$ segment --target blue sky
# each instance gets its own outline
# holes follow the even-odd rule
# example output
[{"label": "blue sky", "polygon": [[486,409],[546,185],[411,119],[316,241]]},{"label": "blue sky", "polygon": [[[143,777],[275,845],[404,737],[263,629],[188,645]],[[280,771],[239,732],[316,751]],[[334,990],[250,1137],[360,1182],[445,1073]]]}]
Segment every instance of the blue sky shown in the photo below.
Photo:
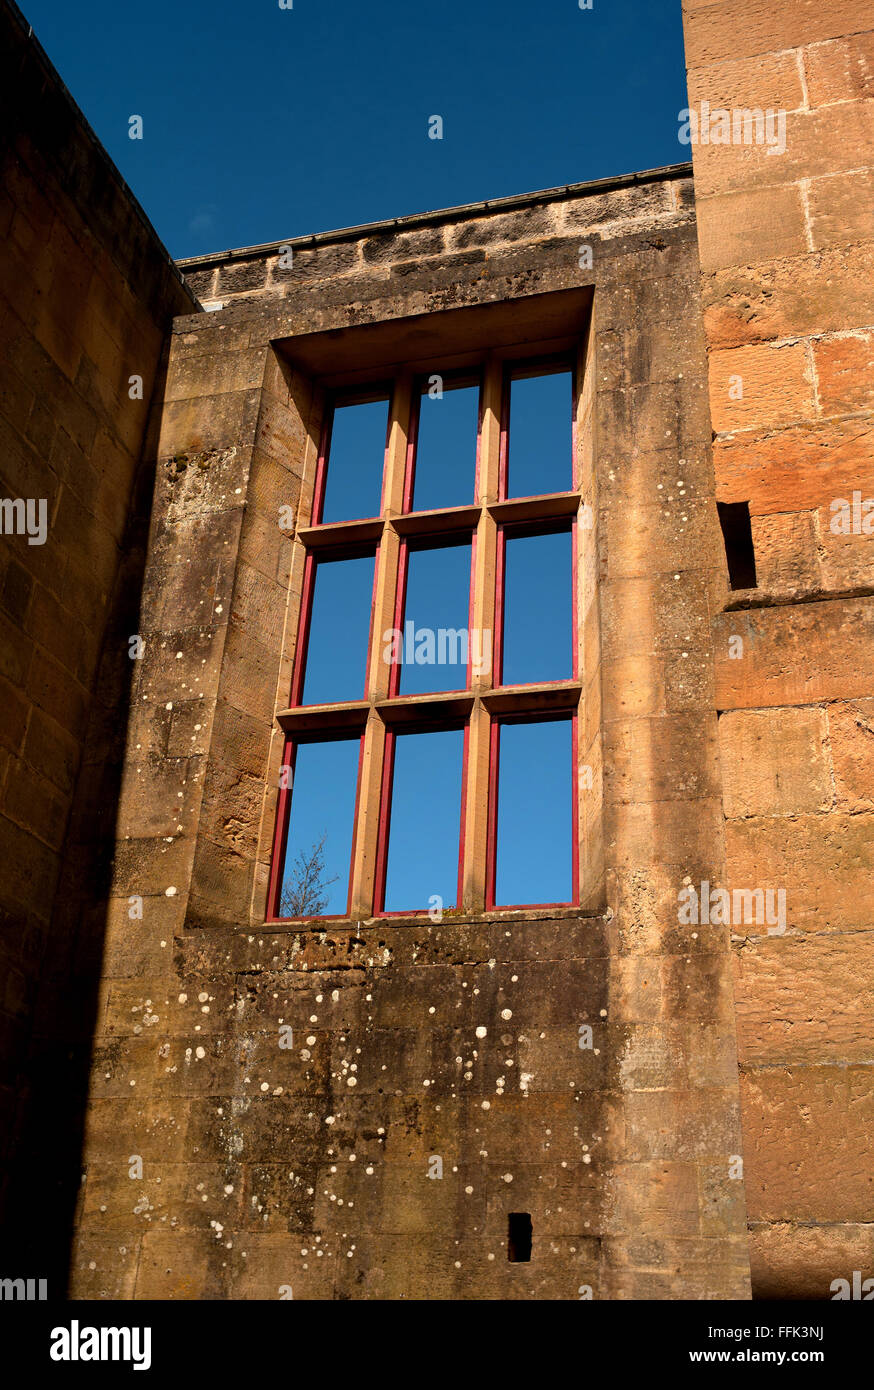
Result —
[{"label": "blue sky", "polygon": [[[190,256],[679,162],[689,153],[677,140],[679,110],[686,104],[679,0],[594,0],[593,10],[580,10],[577,0],[369,0],[293,0],[293,10],[280,10],[278,0],[153,0],[129,5],[115,0],[23,0],[22,8],[37,37],[174,256]],[[444,140],[428,139],[428,118],[443,116]],[[128,139],[128,117],[143,117],[144,139]]]}]

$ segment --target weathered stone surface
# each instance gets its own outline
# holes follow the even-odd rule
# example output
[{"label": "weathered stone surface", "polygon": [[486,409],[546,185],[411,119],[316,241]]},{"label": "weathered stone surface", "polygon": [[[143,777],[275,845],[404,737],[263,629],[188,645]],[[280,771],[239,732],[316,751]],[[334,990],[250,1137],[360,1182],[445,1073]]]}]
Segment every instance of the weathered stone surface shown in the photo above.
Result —
[{"label": "weathered stone surface", "polygon": [[[832,1279],[871,1268],[870,1137],[864,1133],[874,1047],[871,1027],[869,938],[874,908],[870,886],[869,712],[872,684],[868,610],[874,577],[870,539],[859,527],[845,535],[832,526],[836,501],[873,497],[869,264],[874,244],[870,13],[857,0],[799,1],[792,6],[683,0],[690,106],[771,109],[785,125],[785,150],[771,154],[761,145],[693,147],[710,375],[717,495],[721,501],[749,503],[758,587],[751,612],[714,612],[713,641],[726,841],[726,882],[733,887],[785,890],[786,934],[735,924],[736,996],[753,1295],[828,1299]],[[743,399],[731,399],[730,376],[743,377]]]},{"label": "weathered stone surface", "polygon": [[[60,148],[36,155],[26,130],[7,161],[0,343],[10,364],[0,414],[3,488],[23,497],[36,475],[52,521],[45,548],[8,536],[0,561],[0,831],[4,1054],[12,1067],[0,1103],[25,1187],[56,1185],[54,1134],[62,1133],[64,1168],[51,1260],[65,1276],[67,1214],[78,1186],[70,1289],[81,1298],[500,1298],[743,1298],[755,1294],[827,1297],[830,1280],[870,1259],[872,708],[870,539],[830,526],[835,498],[874,495],[871,442],[872,290],[870,19],[859,2],[684,0],[690,103],[780,109],[787,147],[777,155],[756,144],[694,146],[695,186],[684,166],[188,261],[189,287],[216,312],[200,312],[46,69],[42,93],[65,112]],[[463,905],[443,919],[371,917],[385,713],[369,694],[352,917],[279,924],[265,921],[285,735],[276,715],[289,704],[300,624],[327,377],[359,385],[460,354],[478,367],[497,349],[520,357],[576,343],[580,382],[574,474],[595,521],[577,529],[581,905],[484,911],[490,755],[486,706],[471,715]],[[691,921],[679,910],[686,887],[786,891],[786,920]],[[376,610],[392,612],[407,426],[401,404],[392,431]],[[715,499],[749,504],[758,588],[730,591]],[[479,454],[489,504],[497,494],[500,371],[495,368]],[[496,517],[482,511],[476,605],[493,613]],[[532,1217],[532,1261],[508,1260],[510,1213]],[[16,80],[34,61],[13,22]],[[142,400],[127,394],[132,353],[145,374]]]},{"label": "weathered stone surface", "polygon": [[[39,1066],[37,986],[55,997],[77,916],[73,903],[98,892],[103,870],[91,854],[71,873],[70,845],[82,835],[82,822],[110,818],[116,789],[108,765],[101,785],[90,759],[88,730],[104,707],[115,705],[116,735],[124,735],[126,692],[135,666],[127,656],[128,633],[136,631],[136,599],[141,579],[149,405],[161,395],[162,356],[172,316],[193,311],[194,302],[160,242],[21,22],[7,7],[2,15],[2,83],[12,114],[3,153],[4,256],[0,286],[3,370],[0,483],[1,496],[45,507],[45,532],[36,543],[4,526],[0,557],[0,666],[3,678],[0,784],[0,909],[4,987],[0,995],[0,1106],[8,1122],[0,1194],[0,1218],[25,1214],[19,1194],[35,1181],[28,1154],[50,1122],[52,1084]],[[75,1189],[78,1146],[75,1120],[59,1161],[67,1170],[50,1191]],[[82,992],[84,1014],[66,1034],[59,1016],[59,1037],[87,1032],[88,999],[100,959],[87,952],[91,973]],[[106,1289],[130,1295],[133,1269],[120,1255]],[[72,1092],[81,1098],[88,1063],[77,1054],[68,1074]],[[119,682],[100,659],[103,647],[125,654]],[[46,1225],[65,1222],[47,1195]]]},{"label": "weathered stone surface", "polygon": [[866,1031],[859,1028],[859,1013],[870,1011],[874,978],[874,937],[869,931],[849,934],[812,934],[790,940],[772,938],[745,942],[736,955],[735,997],[737,1005],[739,1054],[742,1064],[774,1066],[857,1063],[864,1065],[871,1062],[871,1043]]},{"label": "weathered stone surface", "polygon": [[727,819],[760,815],[787,815],[800,811],[824,811],[832,806],[832,776],[826,741],[826,713],[820,708],[790,708],[761,711],[731,711],[723,714],[718,723],[724,809]]},{"label": "weathered stone surface", "polygon": [[[123,840],[117,850],[92,1104],[129,1106],[132,1088],[144,1101],[123,1125],[174,1115],[184,1135],[185,1160],[170,1144],[159,1168],[151,1146],[140,1186],[115,1173],[95,1131],[93,1189],[86,1183],[81,1235],[107,1225],[142,1242],[135,1297],[275,1297],[280,1282],[293,1282],[296,1297],[573,1297],[584,1280],[604,1295],[650,1291],[649,1253],[631,1243],[606,1273],[596,1251],[599,1237],[676,1233],[671,1200],[682,1195],[684,1232],[714,1245],[742,1234],[743,1214],[718,1177],[740,1144],[727,934],[703,927],[694,941],[677,920],[676,893],[692,857],[710,872],[721,850],[715,721],[708,707],[709,594],[719,562],[700,329],[690,309],[695,253],[679,181],[665,181],[439,221],[435,226],[366,230],[340,244],[339,279],[311,290],[332,247],[301,251],[281,283],[269,252],[210,272],[229,308],[178,324],[170,366],[147,588],[151,621],[123,788]],[[578,284],[577,244],[595,226],[605,303],[633,284],[622,327],[608,314],[594,348],[605,368],[588,409],[615,456],[602,464],[604,566],[583,547],[589,602],[582,653],[589,683],[587,756],[597,767],[597,792],[586,806],[587,846],[603,838],[601,802],[608,802],[606,858],[625,872],[671,862],[669,917],[639,936],[619,894],[620,918],[464,915],[457,921],[372,921],[266,936],[255,900],[263,888],[276,796],[264,787],[277,699],[286,701],[303,582],[294,542],[277,540],[280,507],[309,502],[322,405],[300,369],[284,370],[268,339],[355,324],[372,275],[396,282],[368,304],[371,321]],[[537,1254],[530,1268],[507,1264],[507,1212],[531,1213]],[[673,1264],[661,1291],[710,1295],[715,1282],[696,1262]],[[688,1118],[673,1133],[648,1123],[654,1085]],[[139,947],[124,938],[124,906],[138,883],[144,896]],[[598,671],[603,649],[612,680],[603,765]],[[717,1286],[744,1294],[744,1272],[731,1256]],[[231,1245],[218,1261],[214,1222]],[[420,1253],[397,1263],[401,1238]],[[427,1177],[433,1157],[443,1162],[443,1178]]]}]

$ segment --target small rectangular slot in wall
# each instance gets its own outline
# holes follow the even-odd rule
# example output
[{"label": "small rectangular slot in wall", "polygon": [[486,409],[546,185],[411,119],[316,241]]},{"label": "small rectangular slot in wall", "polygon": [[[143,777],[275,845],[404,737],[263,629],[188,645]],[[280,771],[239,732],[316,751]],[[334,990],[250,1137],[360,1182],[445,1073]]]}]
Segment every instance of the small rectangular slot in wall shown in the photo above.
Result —
[{"label": "small rectangular slot in wall", "polygon": [[532,1243],[532,1221],[529,1213],[510,1213],[508,1219],[508,1262],[530,1262]]},{"label": "small rectangular slot in wall", "polygon": [[757,587],[755,559],[748,502],[727,503],[717,502],[717,508],[722,531],[728,567],[730,588],[735,591]]}]

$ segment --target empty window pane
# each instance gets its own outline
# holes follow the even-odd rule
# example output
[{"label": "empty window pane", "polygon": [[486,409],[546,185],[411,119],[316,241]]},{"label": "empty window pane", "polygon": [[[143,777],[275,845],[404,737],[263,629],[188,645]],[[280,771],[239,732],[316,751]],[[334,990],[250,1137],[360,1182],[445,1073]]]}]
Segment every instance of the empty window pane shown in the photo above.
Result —
[{"label": "empty window pane", "polygon": [[296,747],[290,817],[278,915],[283,917],[345,915],[347,908],[360,742],[360,738],[301,743]]},{"label": "empty window pane", "polygon": [[334,703],[362,699],[365,691],[366,664],[374,574],[374,555],[359,558],[318,562],[315,567],[315,581],[306,657],[306,670],[302,704]]},{"label": "empty window pane", "polygon": [[459,864],[462,770],[464,733],[460,730],[399,734],[395,738],[394,761],[384,910],[390,912],[415,911],[456,906]]},{"label": "empty window pane", "polygon": [[508,448],[507,497],[519,497],[570,490],[572,486],[572,417],[573,403],[572,372],[566,371],[536,377],[512,379],[510,390],[510,415]]},{"label": "empty window pane", "polygon": [[431,396],[427,390],[421,394],[416,442],[413,503],[413,509],[418,511],[473,503],[474,495],[479,393],[478,386],[445,388],[441,396]]},{"label": "empty window pane", "polygon": [[[406,694],[465,689],[467,684],[471,555],[471,544],[440,547],[411,547],[408,554],[406,594],[403,628],[395,643],[394,659],[400,663],[400,692]],[[475,641],[471,660],[481,665],[481,653]]]},{"label": "empty window pane", "polygon": [[510,685],[572,678],[572,569],[571,530],[551,534],[530,536],[507,536],[504,566],[504,604],[502,666],[501,684]]},{"label": "empty window pane", "polygon": [[572,720],[567,719],[543,722],[510,722],[499,725],[498,789],[495,904],[501,906],[561,903],[572,901],[573,854]]},{"label": "empty window pane", "polygon": [[388,419],[388,400],[351,405],[339,405],[334,408],[326,472],[325,494],[320,520],[325,523],[379,516]]}]

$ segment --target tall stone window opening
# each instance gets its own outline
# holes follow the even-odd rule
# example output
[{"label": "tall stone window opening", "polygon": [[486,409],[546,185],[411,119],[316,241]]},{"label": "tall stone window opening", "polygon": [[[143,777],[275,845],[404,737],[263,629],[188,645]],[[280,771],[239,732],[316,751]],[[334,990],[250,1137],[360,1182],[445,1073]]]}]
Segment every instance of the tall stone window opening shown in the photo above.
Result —
[{"label": "tall stone window opening", "polygon": [[578,719],[582,690],[576,596],[581,496],[575,461],[579,375],[576,352],[529,359],[507,349],[470,367],[398,372],[393,379],[328,396],[309,513],[299,521],[297,539],[306,552],[289,706],[277,716],[286,734],[268,902],[269,920],[428,915],[439,921],[444,912],[576,905],[579,901]]}]

